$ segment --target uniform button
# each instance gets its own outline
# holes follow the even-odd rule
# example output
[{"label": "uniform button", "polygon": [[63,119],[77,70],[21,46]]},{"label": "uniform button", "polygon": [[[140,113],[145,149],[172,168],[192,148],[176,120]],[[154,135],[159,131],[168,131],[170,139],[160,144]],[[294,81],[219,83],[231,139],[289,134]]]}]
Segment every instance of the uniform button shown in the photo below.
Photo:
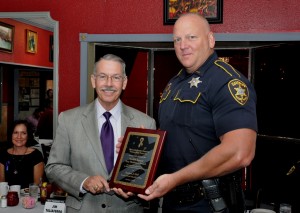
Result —
[{"label": "uniform button", "polygon": [[104,204],[100,205],[103,207],[101,208],[106,208],[106,205]]}]

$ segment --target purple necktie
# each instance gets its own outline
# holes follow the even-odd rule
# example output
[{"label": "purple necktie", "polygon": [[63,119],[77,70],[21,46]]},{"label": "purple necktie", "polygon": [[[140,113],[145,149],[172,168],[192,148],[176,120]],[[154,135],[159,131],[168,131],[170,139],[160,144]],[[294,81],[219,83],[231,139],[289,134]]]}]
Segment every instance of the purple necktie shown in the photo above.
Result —
[{"label": "purple necktie", "polygon": [[109,120],[111,114],[110,112],[106,112],[102,114],[106,119],[102,126],[100,137],[101,142],[104,154],[107,170],[110,175],[110,173],[113,167],[114,159],[114,135],[112,126]]}]

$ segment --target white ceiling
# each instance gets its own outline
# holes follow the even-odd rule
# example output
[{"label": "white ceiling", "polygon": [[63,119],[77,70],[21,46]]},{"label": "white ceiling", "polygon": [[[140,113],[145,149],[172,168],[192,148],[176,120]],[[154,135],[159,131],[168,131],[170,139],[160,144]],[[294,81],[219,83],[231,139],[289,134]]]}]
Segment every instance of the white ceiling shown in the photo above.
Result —
[{"label": "white ceiling", "polygon": [[27,19],[23,18],[14,18],[14,20],[31,25],[35,26],[39,28],[46,29],[44,30],[52,31],[53,33],[54,28],[53,21],[51,24],[51,20],[50,22],[47,18],[39,17],[27,18],[29,17],[25,18]]}]

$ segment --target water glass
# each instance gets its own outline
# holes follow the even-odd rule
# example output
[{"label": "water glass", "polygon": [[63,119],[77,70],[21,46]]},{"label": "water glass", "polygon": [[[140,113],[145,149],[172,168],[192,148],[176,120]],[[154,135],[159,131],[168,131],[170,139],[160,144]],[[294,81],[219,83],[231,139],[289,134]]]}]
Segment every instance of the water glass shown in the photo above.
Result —
[{"label": "water glass", "polygon": [[16,191],[18,194],[19,199],[20,197],[20,195],[21,185],[11,185],[9,189],[9,191]]},{"label": "water glass", "polygon": [[29,196],[34,197],[37,203],[38,200],[39,186],[33,183],[31,184],[29,184]]},{"label": "water glass", "polygon": [[280,204],[279,213],[291,213],[292,212],[291,209],[291,205],[286,203],[282,203]]},{"label": "water glass", "polygon": [[8,182],[0,182],[0,196],[6,196],[9,190],[9,187]]}]

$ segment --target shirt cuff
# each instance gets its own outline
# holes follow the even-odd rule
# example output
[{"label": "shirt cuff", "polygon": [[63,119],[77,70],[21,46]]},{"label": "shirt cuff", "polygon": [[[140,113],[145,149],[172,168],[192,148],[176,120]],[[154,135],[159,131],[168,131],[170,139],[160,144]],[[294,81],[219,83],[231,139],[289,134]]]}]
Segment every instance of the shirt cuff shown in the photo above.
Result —
[{"label": "shirt cuff", "polygon": [[83,184],[88,177],[86,178],[82,181],[82,182],[80,186],[80,192],[84,194],[88,192],[83,188]]}]

